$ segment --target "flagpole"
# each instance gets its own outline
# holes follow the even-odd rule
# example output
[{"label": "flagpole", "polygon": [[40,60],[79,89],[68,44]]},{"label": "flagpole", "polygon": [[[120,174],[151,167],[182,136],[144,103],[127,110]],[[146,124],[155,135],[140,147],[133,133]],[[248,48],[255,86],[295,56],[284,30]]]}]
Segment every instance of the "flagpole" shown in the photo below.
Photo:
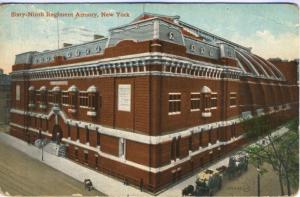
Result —
[{"label": "flagpole", "polygon": [[60,39],[59,34],[59,26],[58,15],[57,17],[57,47],[59,50],[59,46],[60,42],[59,44],[60,40],[59,42]]}]

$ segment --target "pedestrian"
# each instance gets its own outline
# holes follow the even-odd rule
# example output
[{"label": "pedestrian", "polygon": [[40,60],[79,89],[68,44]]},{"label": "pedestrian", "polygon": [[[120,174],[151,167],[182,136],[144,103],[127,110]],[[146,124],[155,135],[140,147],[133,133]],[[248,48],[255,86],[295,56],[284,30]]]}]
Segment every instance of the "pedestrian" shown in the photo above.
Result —
[{"label": "pedestrian", "polygon": [[143,189],[143,179],[141,179],[140,184],[140,190],[142,193]]}]

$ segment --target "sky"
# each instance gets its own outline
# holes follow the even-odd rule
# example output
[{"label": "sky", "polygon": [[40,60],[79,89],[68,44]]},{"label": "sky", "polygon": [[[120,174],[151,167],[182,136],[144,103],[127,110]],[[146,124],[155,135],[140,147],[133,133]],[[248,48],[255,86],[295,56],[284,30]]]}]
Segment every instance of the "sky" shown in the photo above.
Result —
[{"label": "sky", "polygon": [[[59,29],[59,48],[64,43],[69,43],[76,44],[92,40],[94,34],[99,34],[104,36],[108,36],[110,27],[112,28],[129,23],[137,17],[144,11],[158,14],[169,15],[179,15],[181,20],[199,28],[247,47],[252,47],[252,52],[265,58],[277,58],[292,60],[299,57],[299,9],[296,5],[290,4],[204,4],[197,3],[183,4],[136,4],[132,3],[122,4],[116,3],[114,4],[8,4],[0,6],[0,68],[4,69],[5,74],[11,72],[11,67],[14,63],[16,54],[18,54],[29,51],[40,51],[58,49],[58,43],[57,29]],[[29,13],[27,12],[42,13],[46,15],[47,12],[73,13],[74,16],[78,13],[82,14],[109,12],[115,15],[108,17],[41,17],[13,17],[13,13]],[[122,17],[117,17],[117,12],[127,13],[127,15]]]}]

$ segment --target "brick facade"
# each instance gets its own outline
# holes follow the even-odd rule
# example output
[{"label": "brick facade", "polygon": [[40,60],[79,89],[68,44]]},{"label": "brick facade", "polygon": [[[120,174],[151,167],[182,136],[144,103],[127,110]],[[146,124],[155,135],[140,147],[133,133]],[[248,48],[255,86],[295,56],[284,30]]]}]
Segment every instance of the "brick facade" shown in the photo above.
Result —
[{"label": "brick facade", "polygon": [[[67,157],[82,164],[138,186],[142,184],[144,188],[152,192],[156,192],[186,175],[194,170],[240,146],[245,143],[240,119],[245,113],[254,116],[264,114],[271,117],[277,125],[298,114],[298,88],[293,74],[296,69],[295,63],[284,63],[290,67],[278,65],[279,71],[273,70],[266,64],[257,71],[262,72],[264,68],[270,74],[281,71],[285,77],[284,81],[271,78],[261,78],[253,76],[233,73],[237,66],[237,61],[230,58],[221,58],[217,60],[190,54],[186,52],[186,47],[176,44],[157,39],[148,41],[135,42],[131,40],[125,40],[112,47],[106,48],[103,54],[73,59],[69,59],[56,57],[52,62],[41,64],[18,64],[13,66],[13,74],[24,70],[30,72],[34,69],[50,68],[49,72],[61,65],[72,68],[95,60],[104,61],[110,58],[123,57],[134,58],[145,53],[152,53],[172,55],[168,61],[184,58],[185,61],[195,61],[217,65],[225,65],[229,68],[234,67],[231,76],[229,72],[205,69],[199,72],[191,67],[183,63],[176,67],[166,63],[157,63],[159,59],[139,60],[127,63],[118,63],[114,66],[109,65],[107,70],[95,68],[69,71],[54,74],[54,79],[45,75],[42,79],[32,74],[32,79],[24,77],[12,79],[12,86],[11,135],[32,143],[40,137],[39,133],[44,132],[46,137],[54,139],[57,132],[61,132],[62,143],[67,144]],[[120,85],[128,85],[130,90],[129,100],[122,100],[122,102],[130,103],[129,110],[119,110],[121,96],[119,90]],[[68,104],[63,104],[59,102],[48,102],[51,93],[55,96],[57,86],[59,90],[58,94],[65,92],[68,96]],[[199,94],[200,98],[199,110],[191,110],[192,94]],[[47,90],[46,108],[41,108],[42,96],[37,96],[42,86]],[[33,101],[29,94],[33,87],[35,92],[35,108],[28,105]],[[88,105],[83,107],[84,99],[80,100],[79,93],[87,94]],[[180,111],[170,112],[171,102],[176,102]],[[77,92],[72,96],[69,90],[71,86],[77,87]],[[178,95],[179,100],[170,101],[170,94]],[[211,107],[211,97],[216,98],[216,106]],[[17,99],[16,86],[20,88],[19,94],[22,99]],[[71,103],[70,99],[75,98],[75,105]],[[204,87],[212,92],[203,92]]]}]

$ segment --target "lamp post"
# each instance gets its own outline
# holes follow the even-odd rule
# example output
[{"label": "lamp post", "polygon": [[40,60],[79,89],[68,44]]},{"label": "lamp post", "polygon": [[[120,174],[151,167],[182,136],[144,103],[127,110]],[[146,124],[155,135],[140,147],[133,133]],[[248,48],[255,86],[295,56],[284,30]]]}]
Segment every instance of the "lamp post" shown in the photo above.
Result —
[{"label": "lamp post", "polygon": [[45,142],[43,136],[41,132],[41,130],[39,130],[39,134],[40,136],[39,137],[41,141],[41,145],[42,155],[42,159],[41,157],[42,161],[44,161],[43,154],[43,149]]},{"label": "lamp post", "polygon": [[257,158],[257,196],[260,196],[260,170],[261,172],[260,167],[261,160],[258,156]]},{"label": "lamp post", "polygon": [[42,139],[42,161],[44,161],[43,158],[43,151],[44,143],[43,145],[44,141]]}]

